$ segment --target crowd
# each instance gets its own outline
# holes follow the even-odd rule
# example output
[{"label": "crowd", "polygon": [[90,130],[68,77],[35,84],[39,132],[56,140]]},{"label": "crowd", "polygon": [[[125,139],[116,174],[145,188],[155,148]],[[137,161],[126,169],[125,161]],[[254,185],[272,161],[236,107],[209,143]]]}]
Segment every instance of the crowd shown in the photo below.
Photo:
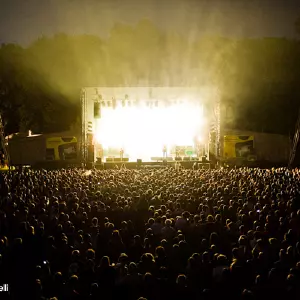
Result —
[{"label": "crowd", "polygon": [[0,284],[9,284],[10,296],[14,299],[133,299],[191,300],[199,299],[300,299],[300,170],[276,169],[242,169],[190,170],[169,168],[129,170],[124,168],[119,170],[88,171],[81,169],[50,171],[40,171],[28,170],[0,173],[1,196],[0,219]]}]

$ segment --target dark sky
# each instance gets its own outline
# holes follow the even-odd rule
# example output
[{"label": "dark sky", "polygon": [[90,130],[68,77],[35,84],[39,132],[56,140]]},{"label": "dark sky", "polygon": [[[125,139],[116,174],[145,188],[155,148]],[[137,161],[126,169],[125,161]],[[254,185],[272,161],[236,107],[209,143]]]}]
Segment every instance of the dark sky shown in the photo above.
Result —
[{"label": "dark sky", "polygon": [[295,36],[293,25],[296,18],[300,13],[300,0],[0,0],[0,43],[15,42],[26,45],[42,35],[51,35],[58,32],[62,32],[74,34],[81,33],[96,34],[104,37],[108,35],[112,25],[117,21],[135,24],[141,18],[149,18],[162,29],[171,30],[182,32],[192,38],[202,34],[217,34],[235,36],[282,36],[291,37]]}]

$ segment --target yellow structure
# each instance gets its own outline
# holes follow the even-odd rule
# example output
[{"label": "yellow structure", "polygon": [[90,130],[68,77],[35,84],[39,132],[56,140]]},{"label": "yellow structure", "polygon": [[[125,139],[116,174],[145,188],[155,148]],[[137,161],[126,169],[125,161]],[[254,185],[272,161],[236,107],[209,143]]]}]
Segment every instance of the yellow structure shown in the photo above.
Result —
[{"label": "yellow structure", "polygon": [[56,161],[73,161],[77,159],[78,149],[78,142],[77,138],[73,136],[53,135],[49,135],[37,134],[39,135],[21,136],[16,136],[11,138],[8,142],[8,147],[10,158],[11,165],[19,166],[23,166],[27,165],[32,166],[38,163]]},{"label": "yellow structure", "polygon": [[249,160],[253,159],[254,153],[254,136],[250,136],[230,135],[229,135],[224,136],[223,152],[223,156],[225,160],[236,159],[242,159]]},{"label": "yellow structure", "polygon": [[65,159],[73,155],[76,159],[75,155],[77,155],[77,138],[75,137],[48,137],[50,138],[46,138],[46,160],[60,160]]}]

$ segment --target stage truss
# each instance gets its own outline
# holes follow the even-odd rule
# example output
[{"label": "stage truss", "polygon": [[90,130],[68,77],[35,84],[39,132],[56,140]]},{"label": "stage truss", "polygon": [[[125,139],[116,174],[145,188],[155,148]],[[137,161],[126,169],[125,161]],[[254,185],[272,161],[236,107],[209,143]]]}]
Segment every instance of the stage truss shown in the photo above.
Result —
[{"label": "stage truss", "polygon": [[95,126],[94,109],[94,102],[111,103],[115,101],[122,103],[130,101],[133,104],[143,102],[154,106],[158,103],[169,103],[171,104],[176,101],[184,101],[184,99],[192,99],[201,102],[205,108],[205,113],[208,119],[210,129],[209,130],[209,139],[206,146],[207,151],[206,155],[213,154],[216,158],[220,157],[221,151],[221,118],[220,97],[217,89],[213,88],[179,87],[94,87],[90,87],[81,89],[81,145],[80,145],[82,160],[84,163],[91,162],[89,155],[89,150],[93,145],[93,141],[89,138],[92,133]]}]

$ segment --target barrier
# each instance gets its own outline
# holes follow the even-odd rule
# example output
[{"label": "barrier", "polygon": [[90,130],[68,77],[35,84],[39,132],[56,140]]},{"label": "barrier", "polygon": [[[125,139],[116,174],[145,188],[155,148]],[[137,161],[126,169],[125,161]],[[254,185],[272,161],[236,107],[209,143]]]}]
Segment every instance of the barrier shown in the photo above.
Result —
[{"label": "barrier", "polygon": [[[130,169],[152,168],[157,169],[157,168],[174,167],[178,162],[173,161],[171,162],[167,161],[161,162],[154,161],[146,162],[116,162],[111,161],[113,162],[105,162],[97,164],[96,162],[95,167],[97,169],[119,169],[123,167]],[[181,167],[187,169],[191,169],[195,166],[196,169],[211,169],[212,167],[211,163],[208,162],[204,163],[201,161],[181,161],[180,164]]]}]

